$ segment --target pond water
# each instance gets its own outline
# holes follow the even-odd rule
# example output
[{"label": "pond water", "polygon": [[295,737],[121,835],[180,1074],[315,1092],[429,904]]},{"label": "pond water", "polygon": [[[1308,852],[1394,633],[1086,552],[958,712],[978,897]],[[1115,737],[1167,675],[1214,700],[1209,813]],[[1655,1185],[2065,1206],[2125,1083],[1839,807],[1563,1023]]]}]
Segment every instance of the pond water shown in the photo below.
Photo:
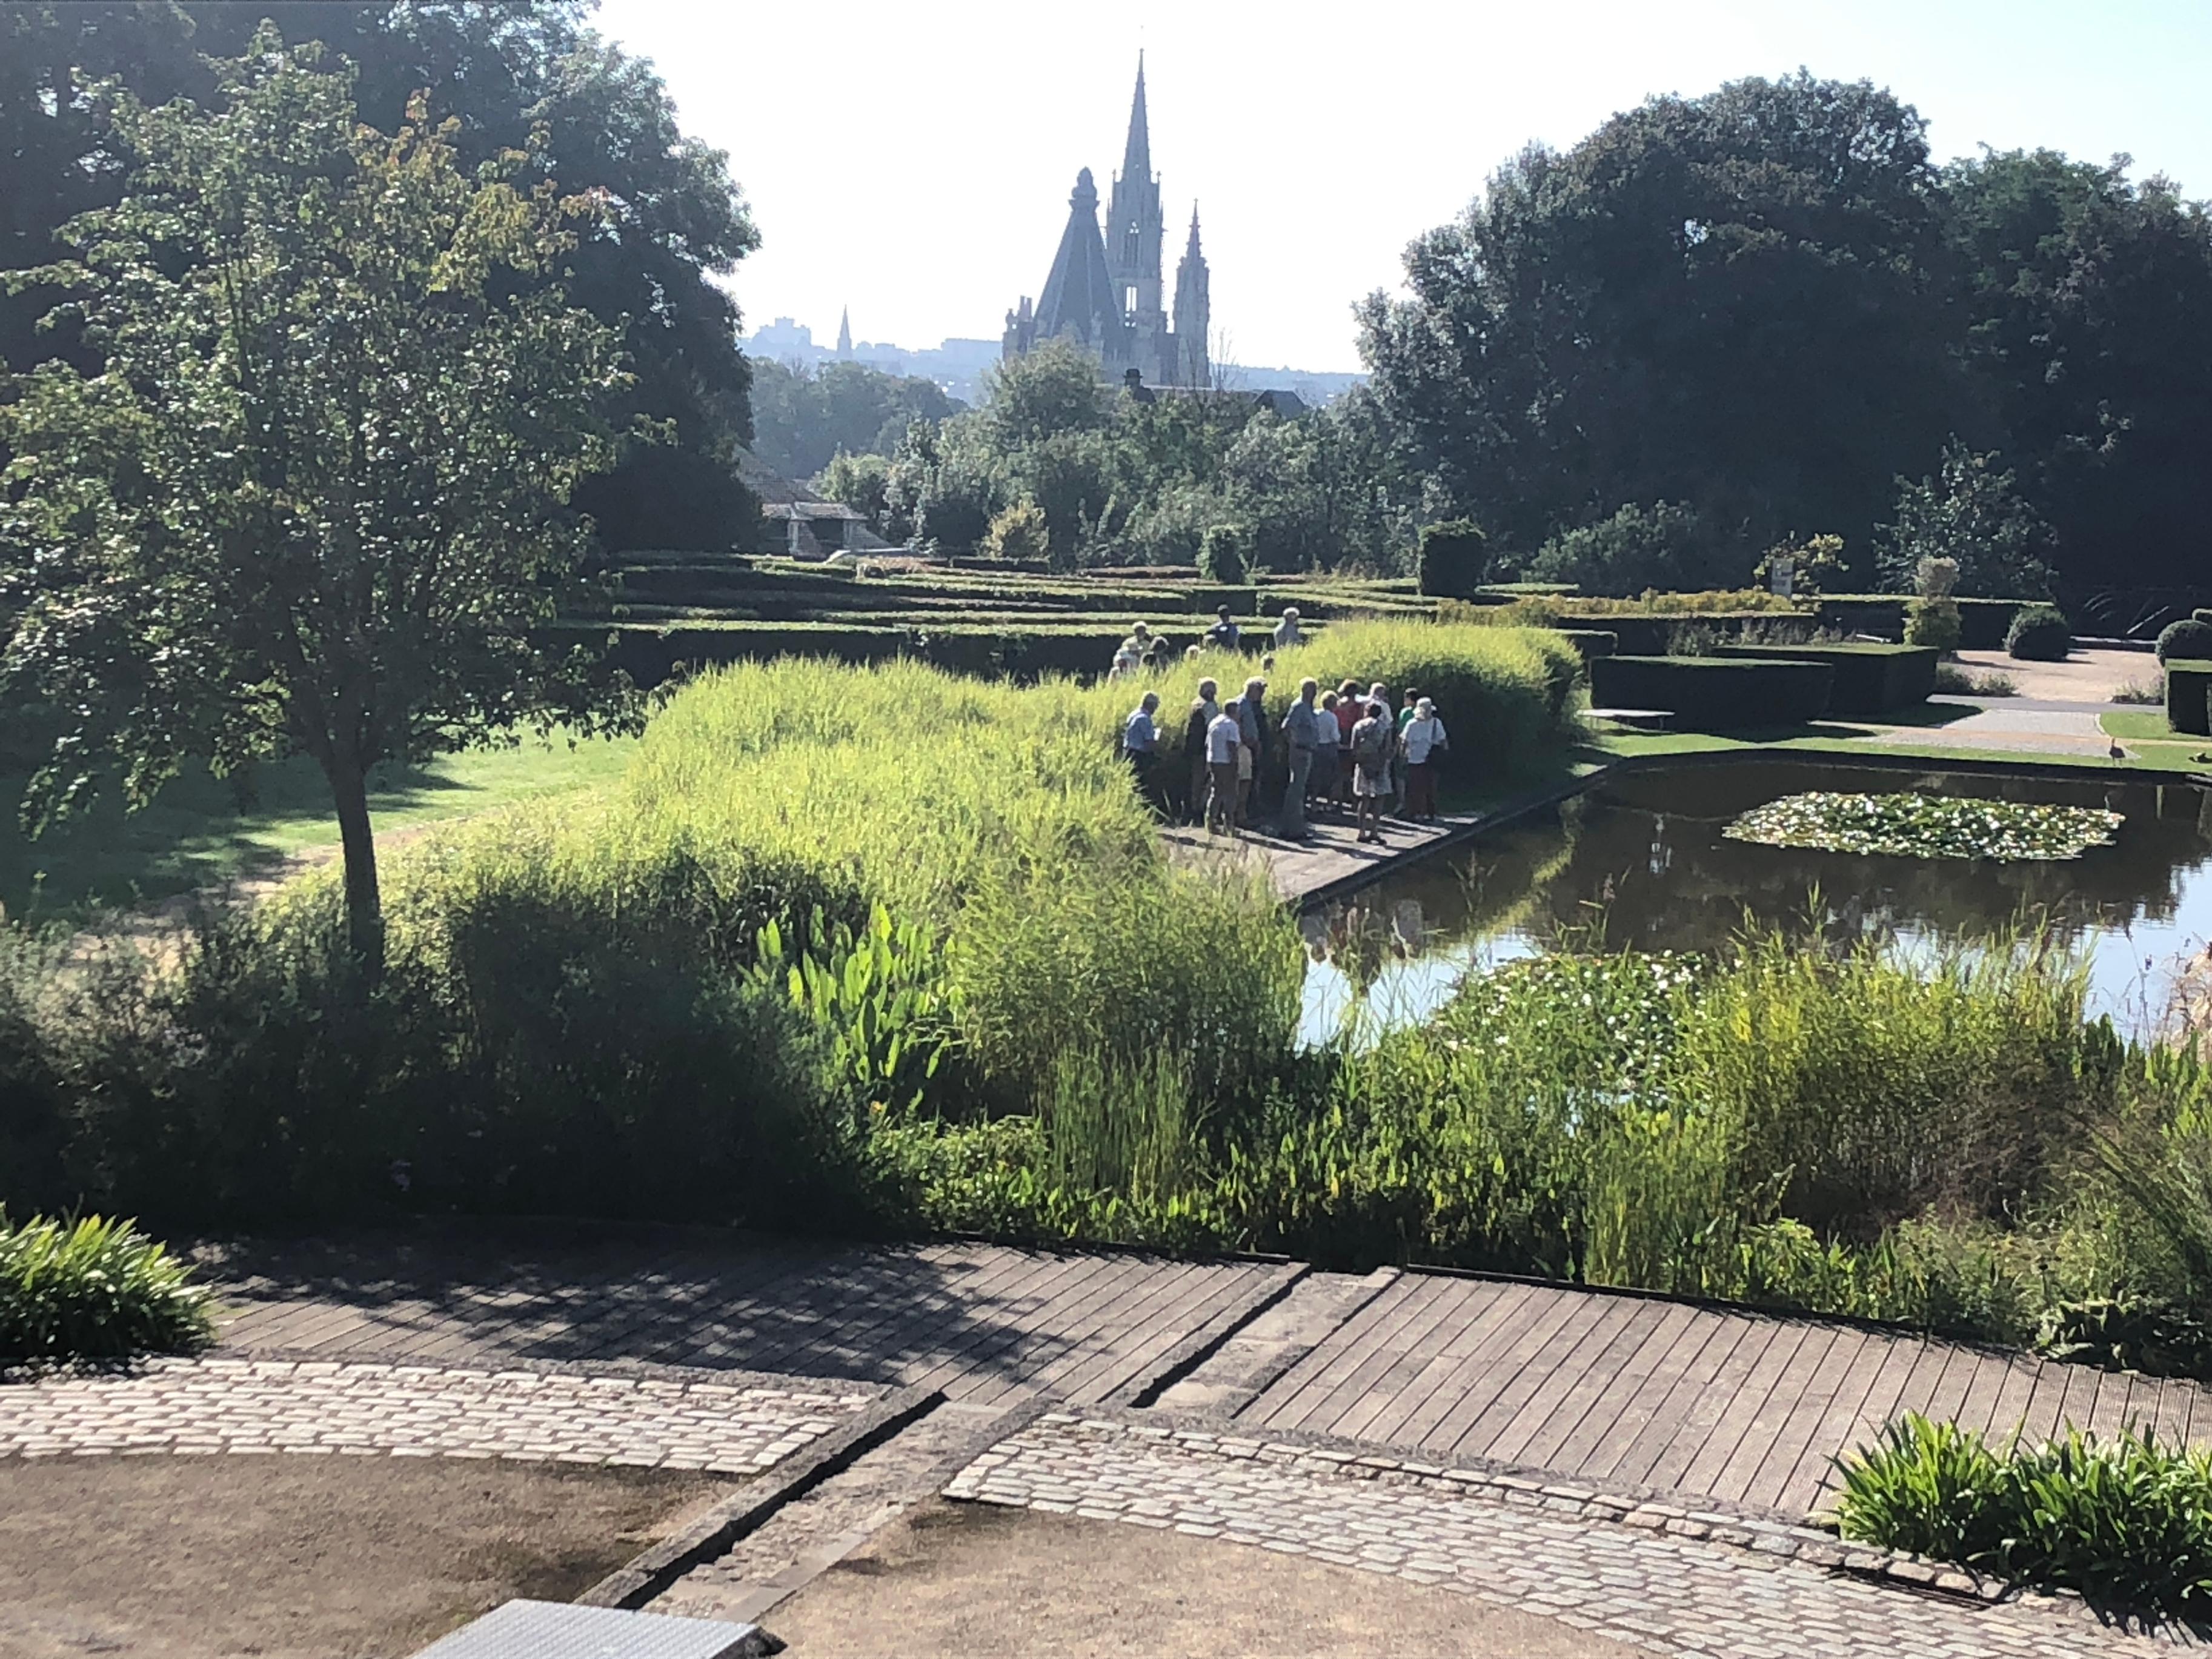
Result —
[{"label": "pond water", "polygon": [[[1985,933],[2019,917],[2039,918],[2091,957],[2091,1007],[2136,1036],[2151,1035],[2166,1018],[2179,969],[2212,939],[2212,791],[2185,783],[2112,783],[1804,763],[1686,764],[1620,779],[1404,872],[1304,921],[1310,957],[1304,1030],[1311,1040],[1334,1030],[1363,984],[1375,1016],[1392,1022],[1422,1018],[1443,1003],[1467,970],[1559,948],[1561,939],[1601,938],[1607,948],[1711,951],[1746,923],[1893,933],[1903,946]],[[2107,808],[2124,815],[2116,842],[2071,860],[2018,863],[1877,857],[1756,845],[1723,838],[1722,829],[1740,813],[1778,798],[1817,790],[1928,793]]]}]

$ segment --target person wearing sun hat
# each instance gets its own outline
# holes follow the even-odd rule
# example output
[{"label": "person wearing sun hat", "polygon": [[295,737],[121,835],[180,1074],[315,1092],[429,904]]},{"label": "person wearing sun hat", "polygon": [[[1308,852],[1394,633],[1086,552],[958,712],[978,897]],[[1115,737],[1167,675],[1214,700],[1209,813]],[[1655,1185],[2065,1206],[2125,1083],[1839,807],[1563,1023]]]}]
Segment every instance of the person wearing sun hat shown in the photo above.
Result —
[{"label": "person wearing sun hat", "polygon": [[1300,613],[1296,606],[1286,606],[1282,612],[1282,618],[1274,629],[1273,636],[1275,647],[1279,651],[1294,647],[1302,643]]},{"label": "person wearing sun hat", "polygon": [[1411,715],[1400,734],[1400,744],[1406,764],[1406,795],[1401,807],[1408,819],[1434,821],[1437,816],[1436,774],[1438,757],[1448,749],[1448,736],[1430,698],[1420,696],[1413,703]]}]

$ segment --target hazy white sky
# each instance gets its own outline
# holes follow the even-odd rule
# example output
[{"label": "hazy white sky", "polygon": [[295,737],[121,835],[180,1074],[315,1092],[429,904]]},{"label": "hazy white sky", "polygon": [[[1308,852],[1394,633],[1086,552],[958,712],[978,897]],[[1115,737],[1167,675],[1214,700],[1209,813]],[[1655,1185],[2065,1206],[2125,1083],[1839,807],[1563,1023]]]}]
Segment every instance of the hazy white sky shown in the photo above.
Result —
[{"label": "hazy white sky", "polygon": [[787,313],[830,340],[848,303],[856,337],[927,347],[948,336],[997,337],[1007,307],[1043,283],[1078,167],[1092,167],[1103,198],[1121,158],[1138,48],[1146,50],[1153,155],[1170,228],[1168,283],[1193,198],[1201,208],[1216,330],[1239,362],[1320,370],[1358,368],[1350,305],[1375,287],[1396,288],[1406,242],[1460,210],[1498,161],[1533,138],[1567,147],[1612,112],[1658,93],[1700,94],[1730,78],[1794,71],[1885,84],[1929,118],[1938,157],[2040,144],[2100,161],[2123,149],[2197,197],[2212,196],[2212,0],[1553,0],[1552,4],[1370,0],[1356,4],[1127,0],[1097,7],[977,0],[823,0],[765,6],[702,0],[602,0],[599,28],[659,65],[688,131],[726,150],[764,238],[734,283],[749,327]]}]

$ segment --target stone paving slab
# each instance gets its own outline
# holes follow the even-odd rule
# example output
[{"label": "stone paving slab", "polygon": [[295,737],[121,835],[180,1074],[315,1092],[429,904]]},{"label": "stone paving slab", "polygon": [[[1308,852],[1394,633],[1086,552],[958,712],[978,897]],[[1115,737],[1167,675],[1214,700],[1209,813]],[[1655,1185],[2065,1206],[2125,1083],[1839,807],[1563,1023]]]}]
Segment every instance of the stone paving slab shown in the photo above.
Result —
[{"label": "stone paving slab", "polygon": [[282,1453],[442,1456],[753,1474],[767,1468],[871,1405],[880,1390],[696,1379],[383,1364],[210,1358],[155,1361],[131,1374],[65,1374],[0,1386],[0,1458],[143,1454]]},{"label": "stone paving slab", "polygon": [[1480,1476],[1455,1487],[1452,1470],[1401,1462],[1362,1472],[1350,1455],[1055,1411],[982,1455],[948,1486],[945,1496],[1216,1538],[1460,1591],[1680,1659],[1781,1659],[1781,1656],[1946,1656],[1948,1659],[2065,1659],[2166,1652],[2164,1644],[2099,1626],[2073,1601],[2038,1596],[2002,1606],[1922,1595],[1841,1573],[1780,1541],[1735,1544],[1678,1529],[1729,1521],[1672,1511],[1637,1524],[1591,1518],[1585,1510],[1596,1493]]}]

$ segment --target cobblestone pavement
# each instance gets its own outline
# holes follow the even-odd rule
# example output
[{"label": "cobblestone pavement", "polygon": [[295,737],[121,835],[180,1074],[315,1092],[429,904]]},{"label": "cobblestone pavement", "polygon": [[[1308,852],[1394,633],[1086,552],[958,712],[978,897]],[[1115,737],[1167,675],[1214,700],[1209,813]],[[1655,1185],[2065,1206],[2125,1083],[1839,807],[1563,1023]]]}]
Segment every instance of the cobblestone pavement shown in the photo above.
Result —
[{"label": "cobblestone pavement", "polygon": [[878,1396],[873,1389],[750,1384],[742,1381],[456,1369],[428,1366],[218,1359],[157,1361],[132,1374],[62,1376],[0,1386],[0,1457],[145,1453],[277,1452],[494,1458],[738,1473],[759,1472],[833,1428]]},{"label": "cobblestone pavement", "polygon": [[979,1458],[949,1485],[946,1496],[1217,1537],[1462,1591],[1680,1659],[1790,1659],[1802,1656],[1944,1656],[1946,1659],[2081,1659],[2086,1654],[2160,1654],[2161,1644],[2097,1626],[2076,1604],[2045,1597],[1996,1606],[1966,1603],[1863,1581],[1781,1553],[1795,1530],[1778,1527],[1745,1547],[1666,1532],[1670,1518],[1693,1528],[1729,1520],[1622,1505],[1646,1524],[1589,1518],[1592,1494],[1415,1465],[1368,1468],[1365,1480],[1343,1454],[1052,1413]]}]

